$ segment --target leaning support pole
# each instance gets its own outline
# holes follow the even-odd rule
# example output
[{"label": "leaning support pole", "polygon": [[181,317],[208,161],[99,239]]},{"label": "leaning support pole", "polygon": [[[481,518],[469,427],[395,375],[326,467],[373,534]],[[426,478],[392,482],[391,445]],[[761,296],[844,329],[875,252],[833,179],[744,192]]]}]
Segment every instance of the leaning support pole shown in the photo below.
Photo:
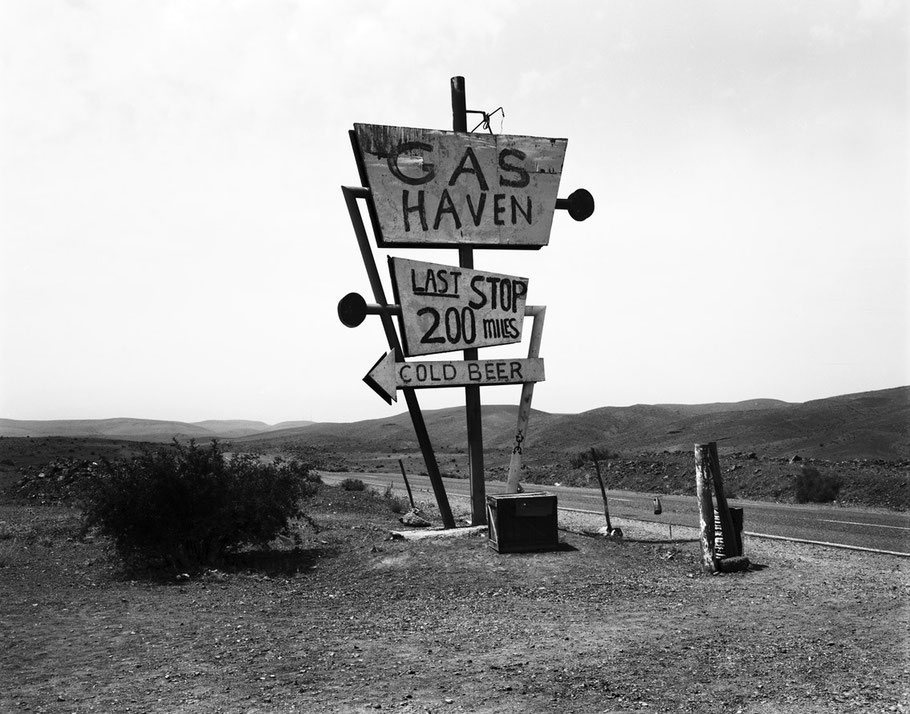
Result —
[{"label": "leaning support pole", "polygon": [[[506,489],[507,493],[520,493],[520,474],[522,462],[523,443],[527,437],[527,430],[529,421],[534,390],[534,382],[523,383],[520,399],[517,424],[510,461]],[[538,358],[546,310],[546,306],[525,306],[525,316],[533,317],[533,325],[529,345],[528,358]]]},{"label": "leaning support pole", "polygon": [[714,538],[714,519],[710,480],[711,466],[710,447],[706,444],[696,444],[694,451],[695,460],[696,492],[699,509],[699,525],[702,556],[702,569],[708,573],[714,573],[716,569]]},{"label": "leaning support pole", "polygon": [[[444,528],[455,528],[456,524],[450,507],[442,478],[425,423],[414,389],[408,388],[403,390],[407,405],[435,496]],[[347,187],[341,187],[376,302],[381,308],[388,305],[357,202],[357,195],[361,192]],[[390,349],[401,355],[400,341],[394,327],[391,314],[386,310],[379,314]]]}]

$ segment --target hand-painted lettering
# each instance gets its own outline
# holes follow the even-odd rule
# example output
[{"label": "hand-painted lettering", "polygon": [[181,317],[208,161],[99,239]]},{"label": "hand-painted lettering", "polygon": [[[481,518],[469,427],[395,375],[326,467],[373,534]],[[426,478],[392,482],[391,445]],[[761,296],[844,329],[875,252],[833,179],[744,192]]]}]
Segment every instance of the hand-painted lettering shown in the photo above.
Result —
[{"label": "hand-painted lettering", "polygon": [[469,306],[475,309],[479,309],[483,307],[487,304],[487,298],[486,294],[483,290],[484,277],[481,275],[477,275],[472,278],[470,283],[472,291],[477,295],[479,299],[473,299],[469,302]]},{"label": "hand-painted lettering", "polygon": [[528,290],[528,279],[421,261],[390,258],[396,298],[400,305],[405,357],[513,342],[521,339],[522,322]]},{"label": "hand-painted lettering", "polygon": [[[447,188],[443,189],[436,200],[432,230],[437,231],[444,225],[460,231],[466,219],[476,227],[480,227],[491,218],[486,213],[488,193],[480,193],[475,197],[468,193],[463,196],[467,211],[462,203],[461,210]],[[534,221],[532,196],[517,196],[510,194],[498,193],[493,195],[492,223],[497,226],[533,225]],[[405,232],[411,232],[410,213],[419,213],[420,225],[423,231],[430,230],[427,218],[425,191],[419,190],[416,204],[410,203],[410,191],[402,190],[402,213]]]},{"label": "hand-painted lettering", "polygon": [[510,375],[510,379],[514,381],[518,381],[522,379],[522,375],[521,370],[522,365],[521,362],[515,361],[510,361],[510,368],[511,372]]},{"label": "hand-painted lettering", "polygon": [[491,318],[482,320],[482,330],[484,339],[498,339],[502,338],[509,339],[519,338],[520,334],[515,318]]},{"label": "hand-painted lettering", "polygon": [[441,269],[435,270],[431,269],[421,270],[410,269],[411,291],[416,295],[459,298],[459,278],[463,274],[459,271]]},{"label": "hand-painted lettering", "polygon": [[454,226],[457,231],[461,228],[461,221],[455,206],[451,198],[447,189],[444,189],[440,197],[433,226],[434,230],[438,230],[444,214],[451,215],[454,222]]},{"label": "hand-painted lettering", "polygon": [[371,194],[371,214],[379,247],[436,245],[450,247],[475,247],[538,248],[547,244],[556,203],[567,140],[538,137],[479,134],[394,126],[355,124],[355,135],[364,181]]},{"label": "hand-painted lettering", "polygon": [[[470,173],[476,176],[480,189],[484,191],[488,191],[488,186],[483,172],[472,147],[467,148],[461,160],[452,175],[448,183],[449,186],[455,186],[456,182],[462,173]],[[466,168],[466,164],[469,158],[473,168]]]},{"label": "hand-painted lettering", "polygon": [[425,204],[425,194],[424,190],[418,190],[417,204],[413,206],[409,205],[409,191],[406,189],[402,191],[402,205],[404,228],[406,232],[410,232],[411,228],[410,223],[410,213],[417,212],[420,220],[421,228],[425,231],[428,229],[426,217]]},{"label": "hand-painted lettering", "polygon": [[418,317],[428,314],[431,318],[431,324],[419,342],[426,344],[444,344],[446,338],[433,336],[439,326],[440,322],[440,316],[438,311],[431,307],[424,307],[417,311]]},{"label": "hand-painted lettering", "polygon": [[416,177],[407,175],[402,172],[399,163],[399,157],[403,154],[417,150],[421,150],[430,153],[433,149],[432,145],[423,142],[415,141],[401,142],[388,156],[387,160],[389,169],[394,176],[403,182],[409,185],[420,185],[425,184],[434,179],[436,174],[433,165],[422,161],[419,162],[424,175]]},{"label": "hand-painted lettering", "polygon": [[[463,174],[474,175],[481,193],[466,193],[458,195],[459,201],[463,195],[464,203],[458,204],[447,188],[443,188],[436,199],[431,230],[438,231],[443,224],[455,230],[461,230],[467,215],[463,216],[465,202],[471,223],[477,228],[481,227],[485,218],[497,226],[533,224],[532,198],[530,194],[516,194],[497,193],[493,195],[491,217],[485,213],[489,186],[481,165],[472,147],[468,147],[449,178],[448,187],[456,186]],[[423,185],[436,178],[436,169],[432,163],[420,162],[423,176],[408,175],[401,170],[399,157],[405,152],[417,150],[432,151],[433,146],[420,142],[404,142],[388,156],[388,165],[394,176],[408,185]],[[525,188],[530,182],[529,172],[523,167],[508,161],[509,157],[524,160],[527,154],[517,149],[503,149],[499,156],[499,168],[504,172],[517,175],[514,179],[500,175],[499,182],[503,187]],[[426,194],[424,190],[418,190],[415,204],[411,202],[411,193],[405,189],[402,193],[402,214],[405,233],[412,231],[411,214],[417,213],[421,230],[425,232],[430,230],[427,215]]]},{"label": "hand-painted lettering", "polygon": [[476,210],[475,209],[473,200],[470,194],[466,194],[466,199],[471,216],[475,227],[479,226],[482,218],[486,200],[487,193],[480,193],[478,200],[478,204]]},{"label": "hand-painted lettering", "polygon": [[506,224],[500,216],[505,212],[506,208],[502,203],[506,196],[505,194],[494,194],[494,204],[493,221],[495,225],[502,226]]},{"label": "hand-painted lettering", "polygon": [[504,176],[500,175],[499,180],[500,185],[505,186],[519,188],[523,188],[529,185],[530,181],[530,176],[527,170],[523,167],[519,165],[508,163],[506,158],[513,157],[523,161],[527,158],[527,154],[523,151],[513,148],[502,149],[499,155],[499,166],[502,171],[512,173],[518,174],[519,179],[509,179]]},{"label": "hand-painted lettering", "polygon": [[542,381],[544,377],[542,360],[537,359],[441,361],[413,362],[407,363],[387,362],[385,358],[371,370],[370,376],[375,376],[378,382],[388,385],[383,371],[387,365],[395,370],[394,381],[396,389],[410,388],[414,389],[462,386],[473,384],[485,386],[526,383]]},{"label": "hand-painted lettering", "polygon": [[526,210],[522,208],[516,196],[512,195],[510,197],[511,213],[511,224],[514,225],[518,224],[517,216],[520,213],[524,218],[529,226],[532,222],[532,201],[530,195],[525,196],[526,200]]}]

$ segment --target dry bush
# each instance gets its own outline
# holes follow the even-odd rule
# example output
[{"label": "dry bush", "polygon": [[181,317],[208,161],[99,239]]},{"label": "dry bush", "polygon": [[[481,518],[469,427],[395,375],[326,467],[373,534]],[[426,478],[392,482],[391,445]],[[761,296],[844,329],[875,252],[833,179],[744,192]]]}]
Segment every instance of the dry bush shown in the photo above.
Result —
[{"label": "dry bush", "polygon": [[83,531],[95,527],[112,540],[118,552],[128,565],[154,566],[165,565],[184,571],[194,571],[219,562],[224,554],[245,545],[265,546],[278,535],[290,535],[290,520],[300,515],[300,500],[315,493],[318,478],[311,475],[308,467],[295,461],[285,462],[277,459],[268,465],[250,454],[236,454],[226,460],[217,442],[204,449],[191,441],[184,447],[175,440],[174,447],[151,451],[129,460],[105,463],[85,496]]}]

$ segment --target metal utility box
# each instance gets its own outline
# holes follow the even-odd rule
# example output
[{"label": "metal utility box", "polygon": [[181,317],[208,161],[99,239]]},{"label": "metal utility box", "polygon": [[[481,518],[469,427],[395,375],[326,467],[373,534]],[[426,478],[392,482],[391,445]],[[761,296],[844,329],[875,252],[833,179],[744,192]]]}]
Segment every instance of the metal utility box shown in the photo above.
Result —
[{"label": "metal utility box", "polygon": [[501,553],[555,550],[559,548],[557,505],[557,498],[555,494],[541,492],[487,496],[488,545]]}]

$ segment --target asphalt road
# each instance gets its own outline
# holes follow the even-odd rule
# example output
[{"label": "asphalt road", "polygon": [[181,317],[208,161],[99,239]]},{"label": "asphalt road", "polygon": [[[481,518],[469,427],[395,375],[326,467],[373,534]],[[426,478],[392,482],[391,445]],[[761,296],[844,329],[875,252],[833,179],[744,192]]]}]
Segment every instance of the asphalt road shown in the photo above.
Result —
[{"label": "asphalt road", "polygon": [[[828,506],[779,504],[731,499],[729,506],[744,508],[744,531],[746,535],[786,538],[852,548],[875,550],[910,556],[910,514],[887,511]],[[607,491],[611,518],[619,517],[698,528],[698,508],[694,497],[660,495],[662,513],[655,516],[652,499],[659,494],[645,494],[622,491]],[[573,487],[541,486],[540,490],[556,494],[559,508],[577,509],[603,514],[603,503],[599,490]],[[394,488],[404,493],[405,488],[401,474],[385,473],[339,473],[321,472],[325,483],[337,483],[346,478],[358,478],[371,486],[385,487],[392,483]],[[410,486],[421,500],[432,495],[429,477],[409,474]],[[468,480],[445,478],[446,493],[452,498],[469,496]],[[504,482],[488,481],[485,488],[488,495],[505,492]]]}]

